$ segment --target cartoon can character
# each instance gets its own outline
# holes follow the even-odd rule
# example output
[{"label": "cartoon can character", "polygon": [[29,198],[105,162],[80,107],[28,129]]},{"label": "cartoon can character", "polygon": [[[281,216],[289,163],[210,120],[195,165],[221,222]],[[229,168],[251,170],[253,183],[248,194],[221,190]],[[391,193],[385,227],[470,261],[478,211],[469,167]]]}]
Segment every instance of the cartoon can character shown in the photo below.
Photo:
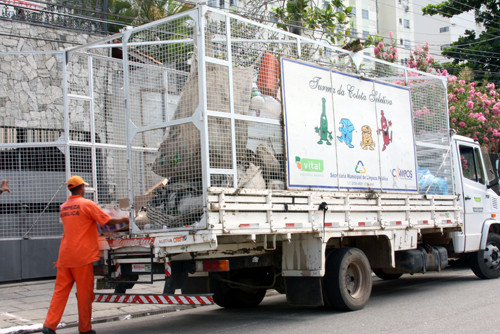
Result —
[{"label": "cartoon can character", "polygon": [[337,137],[340,142],[344,142],[349,148],[353,148],[355,146],[353,145],[352,144],[352,133],[354,130],[354,126],[350,120],[345,118],[340,119],[340,124],[339,131],[341,132],[341,136]]},{"label": "cartoon can character", "polygon": [[392,142],[392,131],[390,131],[390,127],[392,126],[392,122],[387,120],[384,114],[384,110],[381,110],[381,128],[377,130],[378,134],[382,133],[384,146],[383,144],[382,152],[383,151],[384,151],[388,145]]},{"label": "cartoon can character", "polygon": [[360,144],[363,149],[365,150],[370,149],[370,150],[374,150],[375,144],[372,137],[372,131],[370,126],[366,125],[365,125],[361,127],[362,135],[362,140]]},{"label": "cartoon can character", "polygon": [[329,140],[333,139],[332,132],[328,130],[328,121],[326,115],[326,99],[322,97],[322,112],[320,122],[320,127],[315,127],[315,132],[320,134],[320,139],[317,144],[322,144],[324,140],[328,146],[332,144]]}]

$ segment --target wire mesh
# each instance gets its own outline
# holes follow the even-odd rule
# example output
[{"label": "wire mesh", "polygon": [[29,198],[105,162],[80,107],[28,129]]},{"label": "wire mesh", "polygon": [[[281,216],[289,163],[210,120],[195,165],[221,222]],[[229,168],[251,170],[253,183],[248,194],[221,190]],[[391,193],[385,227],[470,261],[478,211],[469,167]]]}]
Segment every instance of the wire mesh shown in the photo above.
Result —
[{"label": "wire mesh", "polygon": [[[443,134],[448,129],[446,89],[440,79],[365,57],[354,60],[346,51],[204,7],[206,14],[199,23],[198,15],[188,12],[124,32],[114,40],[105,40],[99,45],[88,45],[68,54],[65,78],[60,55],[29,54],[1,55],[12,71],[0,72],[0,103],[0,152],[1,178],[11,179],[12,194],[0,196],[1,219],[0,238],[20,238],[29,231],[29,236],[61,235],[57,207],[68,197],[63,185],[68,174],[79,174],[90,184],[87,196],[108,207],[127,207],[133,200],[137,227],[149,231],[171,228],[203,228],[208,187],[222,187],[235,192],[240,188],[276,190],[285,189],[285,164],[279,60],[282,56],[308,62],[338,71],[358,74],[396,85],[406,85],[411,91],[418,164],[419,168],[445,180],[447,192],[452,192],[448,140]],[[422,184],[421,191],[428,191],[430,186]],[[66,87],[68,96],[62,96]]]}]

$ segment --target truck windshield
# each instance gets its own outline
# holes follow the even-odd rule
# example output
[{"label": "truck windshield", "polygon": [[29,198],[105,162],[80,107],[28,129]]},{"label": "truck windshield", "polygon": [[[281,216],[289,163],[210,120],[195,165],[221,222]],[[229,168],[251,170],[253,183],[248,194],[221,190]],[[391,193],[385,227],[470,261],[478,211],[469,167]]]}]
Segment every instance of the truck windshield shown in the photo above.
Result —
[{"label": "truck windshield", "polygon": [[493,189],[500,196],[500,188],[498,184],[499,170],[493,166],[492,162],[496,164],[494,165],[498,167],[499,159],[497,154],[490,154],[485,146],[480,149],[485,163],[485,167],[487,172],[487,176],[488,184],[495,186],[491,186],[492,191]]}]

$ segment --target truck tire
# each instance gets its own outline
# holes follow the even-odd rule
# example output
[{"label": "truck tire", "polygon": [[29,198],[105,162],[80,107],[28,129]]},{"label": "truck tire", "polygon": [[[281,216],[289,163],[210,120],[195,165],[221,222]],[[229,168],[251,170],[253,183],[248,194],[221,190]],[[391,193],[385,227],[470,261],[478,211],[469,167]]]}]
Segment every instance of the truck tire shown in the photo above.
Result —
[{"label": "truck tire", "polygon": [[476,276],[482,279],[489,279],[496,278],[500,277],[500,235],[493,233],[489,233],[486,248],[477,252],[473,253],[471,256],[471,268]]},{"label": "truck tire", "polygon": [[385,271],[386,270],[379,268],[375,268],[377,269],[372,269],[376,276],[384,280],[394,280],[399,278],[404,274],[400,273],[389,273]]},{"label": "truck tire", "polygon": [[213,297],[214,301],[218,306],[226,308],[246,308],[258,306],[261,303],[265,296],[266,292],[266,288],[254,288],[234,285],[229,282],[229,280],[244,284],[253,285],[255,282],[251,276],[235,275],[230,276],[226,275],[217,274],[215,275],[211,275],[210,280],[210,288],[214,295]]},{"label": "truck tire", "polygon": [[353,311],[363,308],[369,299],[372,288],[371,270],[369,262],[366,256],[360,249],[354,248],[344,248],[329,253],[326,260],[326,272],[323,279],[324,283],[324,296],[328,307],[346,311]]}]

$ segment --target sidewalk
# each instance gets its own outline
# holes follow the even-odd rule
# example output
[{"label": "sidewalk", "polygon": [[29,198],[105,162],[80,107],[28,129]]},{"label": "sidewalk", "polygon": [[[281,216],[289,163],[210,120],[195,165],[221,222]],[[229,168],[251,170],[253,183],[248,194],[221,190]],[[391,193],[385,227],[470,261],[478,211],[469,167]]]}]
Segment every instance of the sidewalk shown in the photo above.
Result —
[{"label": "sidewalk", "polygon": [[[14,283],[0,284],[0,334],[35,333],[41,332],[42,327],[52,295],[55,279],[49,280]],[[93,324],[139,317],[143,316],[176,311],[188,308],[192,308],[195,306],[183,305],[132,304],[97,303],[93,302]],[[75,327],[75,332],[78,332],[77,327],[78,314],[75,285],[70,295],[60,326],[65,327]],[[163,289],[164,281],[159,281],[152,284],[138,284],[126,292],[135,293],[161,294]],[[114,290],[100,290],[96,292],[111,293]]]}]

